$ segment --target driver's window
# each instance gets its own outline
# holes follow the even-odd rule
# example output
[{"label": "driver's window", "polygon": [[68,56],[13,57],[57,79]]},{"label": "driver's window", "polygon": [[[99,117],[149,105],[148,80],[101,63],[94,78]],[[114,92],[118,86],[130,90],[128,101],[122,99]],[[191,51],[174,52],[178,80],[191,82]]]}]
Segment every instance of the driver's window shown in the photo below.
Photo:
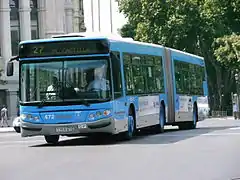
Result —
[{"label": "driver's window", "polygon": [[101,64],[103,65],[99,65],[94,68],[94,72],[93,77],[94,75],[94,80],[91,82],[90,83],[87,89],[91,91],[93,90],[102,91],[106,91],[110,90],[110,84],[109,79],[107,73],[107,66],[109,65],[105,64]]},{"label": "driver's window", "polygon": [[67,85],[68,86],[74,88],[77,93],[81,95],[84,93],[82,92],[87,93],[96,94],[95,90],[96,91],[106,91],[110,90],[109,73],[107,60],[103,59],[104,60],[97,59],[95,60],[88,60],[70,61],[66,61],[64,62],[65,76],[65,81]]},{"label": "driver's window", "polygon": [[111,52],[112,71],[113,75],[113,83],[114,93],[114,97],[117,98],[122,97],[123,93],[122,82],[121,71],[120,54],[119,52]]}]

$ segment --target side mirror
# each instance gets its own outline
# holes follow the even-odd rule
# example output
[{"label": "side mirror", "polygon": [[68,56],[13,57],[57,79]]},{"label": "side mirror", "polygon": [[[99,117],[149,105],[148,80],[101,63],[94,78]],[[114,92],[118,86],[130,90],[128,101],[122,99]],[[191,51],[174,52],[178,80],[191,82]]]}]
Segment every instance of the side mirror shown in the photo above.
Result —
[{"label": "side mirror", "polygon": [[14,65],[13,62],[8,62],[7,65],[7,76],[13,76],[14,69]]}]

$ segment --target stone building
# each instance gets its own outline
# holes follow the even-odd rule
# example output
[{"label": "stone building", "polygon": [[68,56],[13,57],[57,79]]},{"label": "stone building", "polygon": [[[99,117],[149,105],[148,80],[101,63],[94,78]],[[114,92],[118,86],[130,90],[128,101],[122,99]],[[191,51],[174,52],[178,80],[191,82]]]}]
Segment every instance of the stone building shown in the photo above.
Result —
[{"label": "stone building", "polygon": [[[83,0],[0,0],[0,69],[6,69],[6,62],[12,57],[18,54],[18,44],[20,41],[34,39],[51,37],[53,35],[74,32],[82,32],[86,30],[84,22]],[[18,69],[18,63],[15,63],[15,72],[13,77],[6,77],[5,72],[2,73],[1,79],[6,81],[8,83],[0,85],[0,107],[4,104],[8,105],[9,115],[12,116],[16,116],[16,108],[18,101],[17,95],[19,87],[18,82],[19,82]]]}]

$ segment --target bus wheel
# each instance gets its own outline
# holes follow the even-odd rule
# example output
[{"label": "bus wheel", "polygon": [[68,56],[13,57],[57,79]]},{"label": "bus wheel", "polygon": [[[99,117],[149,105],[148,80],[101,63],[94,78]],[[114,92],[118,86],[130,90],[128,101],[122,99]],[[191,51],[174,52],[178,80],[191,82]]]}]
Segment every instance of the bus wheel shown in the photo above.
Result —
[{"label": "bus wheel", "polygon": [[50,136],[45,136],[45,139],[48,144],[57,144],[59,140],[59,135],[52,135]]},{"label": "bus wheel", "polygon": [[190,126],[190,129],[195,129],[197,124],[198,118],[197,108],[198,107],[194,106],[193,113],[193,120]]},{"label": "bus wheel", "polygon": [[132,139],[134,132],[134,120],[133,115],[129,114],[128,119],[128,130],[129,131],[125,132],[125,139],[128,140]]},{"label": "bus wheel", "polygon": [[192,121],[188,122],[184,122],[180,124],[179,125],[179,129],[183,130],[194,129],[196,128],[198,118],[197,113],[197,108],[198,107],[194,106],[193,113],[193,117]]},{"label": "bus wheel", "polygon": [[160,118],[159,129],[159,133],[163,133],[164,132],[165,118],[165,111],[164,106],[165,105],[161,104],[160,109]]}]

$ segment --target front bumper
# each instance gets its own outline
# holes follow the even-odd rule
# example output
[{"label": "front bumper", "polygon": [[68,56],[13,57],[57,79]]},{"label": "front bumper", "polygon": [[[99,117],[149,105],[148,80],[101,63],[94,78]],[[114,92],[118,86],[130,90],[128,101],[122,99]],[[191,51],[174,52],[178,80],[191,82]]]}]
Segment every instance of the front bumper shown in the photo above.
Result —
[{"label": "front bumper", "polygon": [[107,119],[103,119],[93,122],[76,123],[58,124],[35,124],[27,122],[22,122],[21,127],[21,135],[22,137],[26,137],[44,135],[72,135],[86,135],[92,133],[107,133],[114,134],[115,130],[115,122],[113,118],[105,118]]}]

